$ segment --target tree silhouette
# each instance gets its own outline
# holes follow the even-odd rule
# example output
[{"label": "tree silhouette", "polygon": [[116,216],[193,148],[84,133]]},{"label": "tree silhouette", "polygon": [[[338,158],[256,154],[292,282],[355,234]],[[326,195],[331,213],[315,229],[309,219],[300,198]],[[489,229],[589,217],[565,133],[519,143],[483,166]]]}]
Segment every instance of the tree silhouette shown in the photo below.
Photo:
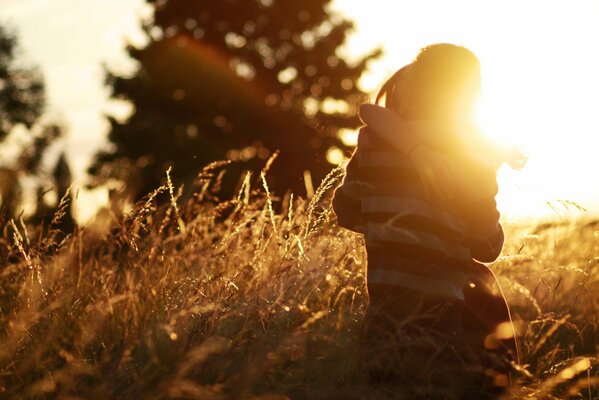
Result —
[{"label": "tree silhouette", "polygon": [[[55,124],[49,124],[41,121],[45,103],[45,93],[42,75],[38,68],[18,66],[15,61],[18,45],[16,36],[0,25],[0,144],[3,150],[0,168],[0,226],[12,219],[17,219],[22,216],[25,186],[22,182],[26,179],[31,180],[29,187],[37,207],[28,217],[35,223],[50,221],[53,207],[44,200],[46,192],[53,191],[58,199],[64,197],[71,182],[70,173],[63,154],[59,155],[57,163],[53,166],[43,165],[43,159],[62,134],[62,128]],[[74,227],[70,209],[70,204],[65,204],[65,215],[55,228],[69,231]],[[10,144],[13,149],[10,153],[4,149]]]},{"label": "tree silhouette", "polygon": [[16,37],[0,25],[0,141],[1,143],[17,124],[23,124],[26,128],[30,129],[39,117],[44,105],[44,88],[41,74],[37,68],[19,68],[14,65],[15,52],[17,43]]},{"label": "tree silhouette", "polygon": [[274,151],[281,150],[269,174],[270,189],[280,194],[289,188],[300,194],[304,193],[304,171],[309,169],[316,185],[333,166],[326,161],[326,152],[335,147],[348,151],[337,135],[340,129],[358,127],[354,109],[366,97],[355,85],[369,61],[381,52],[376,50],[352,64],[340,57],[337,50],[343,44],[352,23],[329,10],[329,0],[282,1],[278,0],[163,0],[149,2],[154,5],[154,20],[143,26],[151,41],[143,48],[128,47],[128,53],[140,66],[134,76],[107,75],[113,98],[132,101],[134,108],[132,115],[124,123],[110,117],[112,150],[99,153],[90,171],[96,185],[115,179],[127,182],[129,192],[135,197],[146,194],[163,182],[167,168],[172,165],[175,182],[189,182],[202,166],[213,161],[227,159],[234,161],[227,186],[230,190],[244,170],[260,170]]}]

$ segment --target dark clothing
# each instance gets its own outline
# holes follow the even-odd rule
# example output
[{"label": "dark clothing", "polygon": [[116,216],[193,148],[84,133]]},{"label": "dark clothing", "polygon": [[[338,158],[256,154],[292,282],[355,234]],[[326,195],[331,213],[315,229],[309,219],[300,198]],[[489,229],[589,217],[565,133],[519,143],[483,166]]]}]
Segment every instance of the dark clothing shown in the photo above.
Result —
[{"label": "dark clothing", "polygon": [[[479,181],[493,185],[492,196],[470,201],[465,196],[451,203],[430,200],[426,197],[417,172],[409,158],[395,149],[367,127],[360,130],[357,149],[347,166],[345,179],[335,193],[333,205],[340,226],[364,234],[368,259],[367,284],[370,300],[363,327],[361,339],[362,362],[371,382],[416,382],[421,386],[450,388],[452,393],[475,391],[474,398],[485,398],[482,391],[493,392],[492,387],[505,385],[505,379],[497,376],[508,373],[507,361],[517,358],[514,339],[495,341],[493,335],[497,326],[512,329],[508,308],[489,269],[473,260],[488,262],[495,260],[501,251],[504,238],[494,197],[497,190],[495,171],[478,170],[472,172],[474,186]],[[491,382],[485,374],[484,369],[497,371]]]},{"label": "dark clothing", "polygon": [[[499,255],[503,244],[503,234],[494,197],[484,198],[474,201],[461,200],[453,204],[429,201],[425,195],[417,172],[408,157],[396,150],[368,128],[362,128],[359,135],[358,146],[347,167],[345,179],[334,195],[333,206],[340,226],[364,234],[368,256],[368,288],[380,284],[420,290],[451,298],[463,300],[462,288],[468,280],[469,266],[473,258],[483,262],[492,261]],[[496,188],[494,172],[488,172],[489,176]]]}]

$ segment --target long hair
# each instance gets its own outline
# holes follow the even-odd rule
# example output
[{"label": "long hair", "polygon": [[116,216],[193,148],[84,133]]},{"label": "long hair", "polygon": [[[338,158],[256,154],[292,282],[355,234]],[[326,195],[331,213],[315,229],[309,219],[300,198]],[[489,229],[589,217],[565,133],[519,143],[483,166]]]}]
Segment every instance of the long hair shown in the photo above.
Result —
[{"label": "long hair", "polygon": [[433,119],[444,118],[457,112],[466,112],[459,107],[466,101],[473,101],[478,95],[480,91],[480,63],[477,57],[465,47],[444,43],[427,46],[423,48],[412,63],[405,66],[393,74],[383,85],[376,97],[377,105],[385,96],[385,107],[396,110],[405,120],[418,119]]}]

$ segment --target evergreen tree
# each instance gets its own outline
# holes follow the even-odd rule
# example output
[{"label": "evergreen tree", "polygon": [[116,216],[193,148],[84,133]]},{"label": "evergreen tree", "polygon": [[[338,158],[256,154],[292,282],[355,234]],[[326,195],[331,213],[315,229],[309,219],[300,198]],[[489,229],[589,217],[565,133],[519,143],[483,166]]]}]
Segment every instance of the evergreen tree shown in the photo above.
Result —
[{"label": "evergreen tree", "polygon": [[[52,206],[43,200],[45,193],[52,190],[58,199],[64,197],[71,182],[70,173],[63,154],[58,157],[58,162],[53,166],[43,165],[43,159],[62,134],[62,130],[58,125],[43,123],[41,119],[45,104],[45,94],[42,73],[35,67],[21,67],[15,62],[18,46],[16,36],[0,25],[0,148],[1,152],[0,173],[0,226],[11,219],[17,219],[22,216],[24,193],[23,181],[28,177],[34,184],[29,187],[37,205],[33,213],[29,216],[35,224],[52,218]],[[65,215],[60,223],[60,227],[67,231],[72,229],[73,223],[69,204],[65,204]],[[47,169],[54,170],[48,173]],[[10,151],[5,148],[10,147]]]},{"label": "evergreen tree", "polygon": [[132,115],[124,123],[110,117],[112,149],[99,154],[90,171],[98,185],[114,178],[128,183],[128,189],[134,197],[143,196],[163,182],[167,168],[172,165],[175,182],[189,181],[208,162],[225,159],[234,161],[232,170],[228,172],[230,190],[244,169],[259,171],[274,151],[280,150],[279,156],[269,171],[268,180],[271,189],[280,194],[289,188],[300,194],[304,193],[304,170],[310,170],[315,185],[334,167],[326,161],[326,152],[335,147],[348,151],[338,137],[339,129],[358,127],[355,108],[366,96],[355,86],[368,61],[380,54],[377,50],[352,64],[340,57],[337,52],[353,24],[329,9],[330,0],[172,0],[148,1],[154,5],[154,20],[143,26],[151,41],[143,48],[128,47],[129,55],[140,64],[137,72],[131,77],[108,74],[113,98],[129,100],[135,105]]}]

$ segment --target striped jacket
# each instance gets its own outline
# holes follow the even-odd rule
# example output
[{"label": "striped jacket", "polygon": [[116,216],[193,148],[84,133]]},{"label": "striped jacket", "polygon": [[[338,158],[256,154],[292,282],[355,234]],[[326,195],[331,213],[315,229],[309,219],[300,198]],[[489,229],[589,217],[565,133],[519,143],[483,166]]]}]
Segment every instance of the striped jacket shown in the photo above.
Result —
[{"label": "striped jacket", "polygon": [[340,226],[364,234],[368,259],[367,281],[369,289],[376,285],[395,286],[418,290],[445,297],[463,300],[463,287],[468,281],[473,259],[483,262],[493,262],[500,254],[504,238],[494,197],[497,191],[495,171],[476,171],[477,179],[484,179],[487,186],[491,181],[495,188],[492,197],[469,201],[459,198],[451,204],[427,200],[418,175],[410,159],[381,138],[370,128],[364,127],[359,131],[358,145],[346,168],[346,176],[334,194],[333,205]]}]

